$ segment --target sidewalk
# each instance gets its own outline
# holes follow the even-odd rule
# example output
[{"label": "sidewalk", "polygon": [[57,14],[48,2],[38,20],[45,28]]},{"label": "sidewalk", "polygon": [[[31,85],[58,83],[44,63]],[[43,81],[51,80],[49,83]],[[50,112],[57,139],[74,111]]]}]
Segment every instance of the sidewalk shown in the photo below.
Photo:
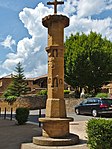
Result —
[{"label": "sidewalk", "polygon": [[[31,124],[27,123],[26,125],[17,125],[15,121],[6,120],[0,119],[0,149],[20,149],[22,143],[31,143],[33,137],[41,135],[41,128],[38,127],[38,125]],[[70,147],[69,145],[69,149],[89,149],[86,146],[86,141],[87,141],[85,137],[86,136],[85,127],[85,122],[83,121],[81,122],[71,122],[70,125],[70,132],[77,134],[80,137],[81,141],[79,145],[71,146]],[[49,149],[53,149],[51,148],[58,149],[56,148],[61,149],[68,148],[67,146],[62,146],[64,147],[39,147],[39,149],[45,149],[43,148]]]},{"label": "sidewalk", "polygon": [[15,121],[6,120],[0,119],[0,149],[20,149],[21,143],[33,142],[32,141],[32,137],[39,135],[41,135],[41,130],[37,125],[33,125],[29,124],[23,125],[19,126],[21,125],[16,125]]}]

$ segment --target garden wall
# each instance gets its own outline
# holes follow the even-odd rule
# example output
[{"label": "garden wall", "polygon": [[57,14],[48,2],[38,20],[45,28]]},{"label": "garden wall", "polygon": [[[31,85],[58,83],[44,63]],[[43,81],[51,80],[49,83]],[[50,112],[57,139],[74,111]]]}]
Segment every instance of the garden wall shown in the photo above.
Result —
[{"label": "garden wall", "polygon": [[[8,112],[9,110],[10,112],[11,107],[13,107],[14,112],[16,108],[19,107],[27,107],[31,109],[37,109],[42,108],[43,110],[46,106],[46,97],[44,96],[25,96],[17,98],[15,102],[11,105],[7,103],[8,102],[4,100],[6,99],[0,98],[0,107],[3,112],[6,106]],[[66,111],[69,112],[74,112],[74,106],[78,104],[82,99],[71,98],[67,97],[66,99],[65,97]]]},{"label": "garden wall", "polygon": [[79,104],[83,99],[82,98],[78,99],[70,97],[71,98],[65,98],[66,109],[67,113],[71,113],[75,111],[74,110],[75,105]]},{"label": "garden wall", "polygon": [[15,112],[16,108],[21,107],[27,107],[31,109],[40,109],[38,108],[44,109],[46,106],[46,97],[44,96],[37,96],[39,97],[35,96],[25,96],[17,98],[15,102],[14,103],[10,105],[7,101],[4,100],[6,99],[0,98],[0,107],[3,112],[6,106],[8,112],[9,110],[10,112],[11,106]]}]

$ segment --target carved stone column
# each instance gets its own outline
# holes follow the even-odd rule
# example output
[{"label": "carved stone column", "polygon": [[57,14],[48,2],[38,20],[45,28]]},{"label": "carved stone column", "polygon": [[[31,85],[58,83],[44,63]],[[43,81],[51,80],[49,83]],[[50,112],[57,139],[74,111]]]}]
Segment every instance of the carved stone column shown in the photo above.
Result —
[{"label": "carved stone column", "polygon": [[[66,145],[75,144],[78,142],[79,136],[75,135],[69,133],[69,122],[74,120],[72,119],[74,118],[68,118],[66,115],[66,110],[64,96],[64,28],[68,26],[69,26],[69,18],[65,16],[61,15],[49,15],[42,19],[42,23],[47,29],[48,27],[48,47],[46,47],[46,50],[48,54],[48,97],[46,107],[46,116],[47,117],[38,119],[43,123],[42,138],[33,137],[33,143],[41,145]],[[63,138],[65,140],[60,140],[59,138]],[[56,139],[58,138],[59,140]]]}]

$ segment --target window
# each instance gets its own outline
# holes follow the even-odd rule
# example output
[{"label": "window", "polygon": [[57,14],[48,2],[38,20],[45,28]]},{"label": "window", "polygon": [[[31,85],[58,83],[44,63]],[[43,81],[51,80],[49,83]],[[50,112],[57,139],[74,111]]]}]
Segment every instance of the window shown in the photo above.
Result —
[{"label": "window", "polygon": [[103,99],[103,101],[102,99],[103,103],[107,103],[108,105],[112,105],[112,99]]},{"label": "window", "polygon": [[89,101],[85,100],[81,103],[82,105],[87,104],[87,102]]}]

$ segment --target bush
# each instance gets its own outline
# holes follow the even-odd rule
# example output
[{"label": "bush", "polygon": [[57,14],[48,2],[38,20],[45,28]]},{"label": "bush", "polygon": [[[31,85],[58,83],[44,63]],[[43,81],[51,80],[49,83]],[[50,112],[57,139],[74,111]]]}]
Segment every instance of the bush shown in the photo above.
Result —
[{"label": "bush", "polygon": [[64,90],[64,94],[69,94],[71,92],[68,90]]},{"label": "bush", "polygon": [[86,98],[88,98],[95,97],[91,94],[88,93],[83,96]]},{"label": "bush", "polygon": [[38,95],[47,95],[47,90],[42,90],[38,93],[36,94]]},{"label": "bush", "polygon": [[15,117],[18,122],[19,125],[25,124],[27,122],[29,114],[29,109],[28,108],[20,107],[21,108],[17,108],[16,111],[16,116]]},{"label": "bush", "polygon": [[99,98],[107,98],[108,96],[108,94],[106,93],[99,93],[95,96]]},{"label": "bush", "polygon": [[90,119],[87,124],[87,131],[86,129],[87,133],[88,141],[88,145],[90,149],[111,149],[112,147],[112,120],[100,119]]},{"label": "bush", "polygon": [[14,101],[16,101],[17,96],[9,96],[5,99],[8,103],[13,104]]},{"label": "bush", "polygon": [[11,91],[9,89],[5,91],[3,95],[6,99],[8,97],[11,96]]}]

